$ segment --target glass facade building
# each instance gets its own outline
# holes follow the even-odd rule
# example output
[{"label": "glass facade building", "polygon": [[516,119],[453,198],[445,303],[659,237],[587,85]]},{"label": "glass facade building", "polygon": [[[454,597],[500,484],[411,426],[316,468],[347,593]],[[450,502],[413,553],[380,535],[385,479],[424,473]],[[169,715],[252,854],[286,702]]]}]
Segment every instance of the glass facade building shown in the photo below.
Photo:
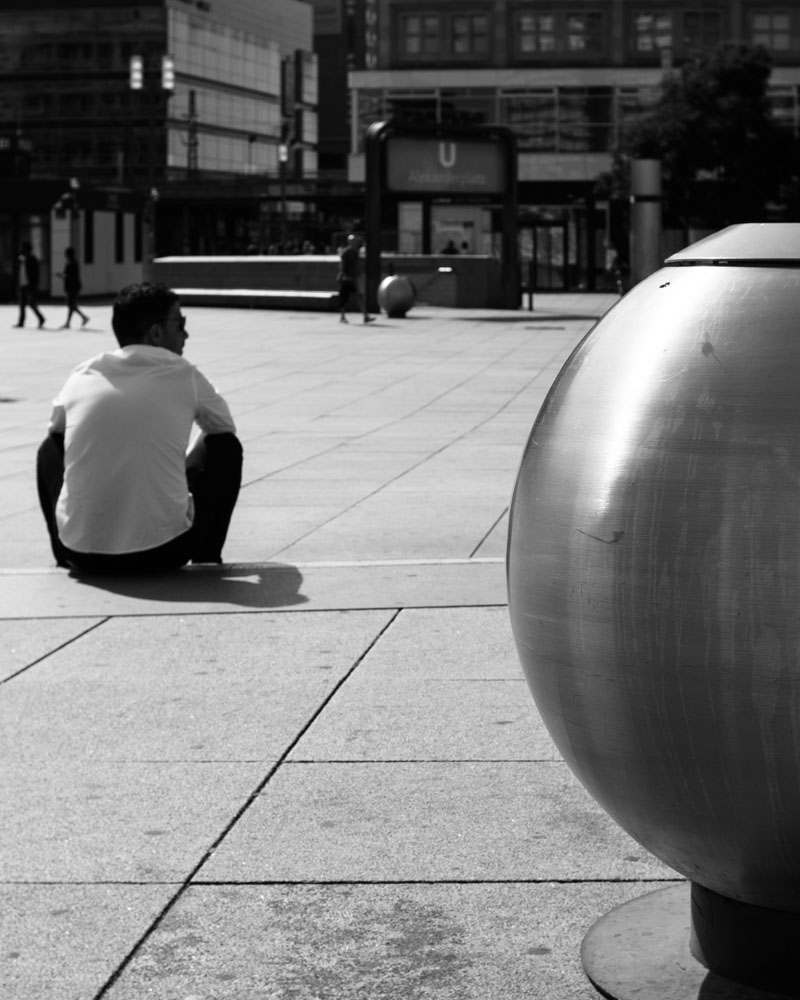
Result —
[{"label": "glass facade building", "polygon": [[[168,105],[167,127],[168,139],[167,165],[174,170],[184,167],[205,172],[229,174],[267,174],[278,170],[278,146],[281,133],[281,53],[276,43],[259,38],[237,27],[202,19],[184,10],[172,7],[167,10],[167,45],[176,65],[176,85]],[[189,165],[189,152],[192,147],[188,133],[190,122],[196,129],[196,163]]]},{"label": "glass facade building", "polygon": [[[277,171],[281,124],[281,50],[272,39],[218,19],[226,8],[213,16],[180,0],[165,0],[159,3],[42,6],[0,3],[0,127],[23,133],[32,146],[31,175],[41,177],[77,173],[85,180],[137,183],[175,176],[190,166],[187,148],[197,151],[191,168],[213,174],[266,174]],[[130,57],[141,57],[142,89],[131,89]],[[162,85],[162,57],[171,56],[175,78],[169,90]],[[313,171],[313,157],[306,160]]]},{"label": "glass facade building", "polygon": [[[312,10],[303,0],[75,0],[69,4],[43,0],[0,0],[0,137],[25,148],[26,178],[33,184],[67,184],[74,178],[85,202],[89,188],[110,187],[131,192],[139,201],[148,252],[242,252],[253,243],[267,242],[280,227],[277,216],[285,214],[285,186],[317,178],[317,83]],[[287,105],[286,78],[298,81],[292,101]],[[289,162],[280,162],[282,146],[290,147]]]}]

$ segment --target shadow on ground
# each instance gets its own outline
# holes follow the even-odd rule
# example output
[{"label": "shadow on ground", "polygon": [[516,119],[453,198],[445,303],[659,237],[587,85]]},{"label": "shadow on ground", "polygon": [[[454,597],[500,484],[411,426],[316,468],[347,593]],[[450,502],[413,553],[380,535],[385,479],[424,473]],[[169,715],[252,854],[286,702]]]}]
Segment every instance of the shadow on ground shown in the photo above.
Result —
[{"label": "shadow on ground", "polygon": [[294,565],[275,563],[253,563],[216,566],[189,566],[171,573],[135,576],[91,575],[70,574],[81,584],[132,598],[173,603],[226,603],[243,607],[264,609],[286,607],[306,603],[308,599],[299,592],[304,578]]}]

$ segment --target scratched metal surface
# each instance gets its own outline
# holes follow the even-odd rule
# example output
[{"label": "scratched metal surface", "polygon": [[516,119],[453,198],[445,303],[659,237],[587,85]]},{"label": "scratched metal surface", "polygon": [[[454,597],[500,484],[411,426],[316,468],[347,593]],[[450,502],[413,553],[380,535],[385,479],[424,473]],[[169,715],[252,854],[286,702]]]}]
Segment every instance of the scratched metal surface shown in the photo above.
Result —
[{"label": "scratched metal surface", "polygon": [[511,510],[508,558],[509,599],[515,637],[532,694],[557,746],[586,787],[620,824],[659,858],[691,879],[725,895],[770,908],[800,908],[800,396],[800,269],[791,267],[695,266],[666,267],[637,286],[591,331],[566,364],[542,407],[525,449]]}]

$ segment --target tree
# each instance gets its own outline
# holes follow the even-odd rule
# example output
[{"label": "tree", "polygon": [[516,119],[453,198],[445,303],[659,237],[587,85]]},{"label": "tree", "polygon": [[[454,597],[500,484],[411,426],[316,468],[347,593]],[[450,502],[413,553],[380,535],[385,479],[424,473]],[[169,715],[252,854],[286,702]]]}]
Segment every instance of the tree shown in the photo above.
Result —
[{"label": "tree", "polygon": [[[768,93],[771,64],[769,53],[762,48],[728,43],[715,51],[699,53],[664,79],[662,95],[651,113],[634,124],[625,134],[615,170],[621,172],[628,158],[654,158],[661,159],[667,224],[716,228],[743,221],[763,221],[769,216],[769,205],[787,195],[797,181],[798,144],[791,132],[775,122]],[[793,214],[796,205],[784,207]]]}]

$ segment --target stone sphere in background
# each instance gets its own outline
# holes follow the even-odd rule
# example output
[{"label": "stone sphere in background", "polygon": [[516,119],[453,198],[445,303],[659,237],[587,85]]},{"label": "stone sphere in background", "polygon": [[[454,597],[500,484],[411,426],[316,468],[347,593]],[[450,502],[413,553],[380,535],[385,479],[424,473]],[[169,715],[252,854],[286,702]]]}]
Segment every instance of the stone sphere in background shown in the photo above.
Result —
[{"label": "stone sphere in background", "polygon": [[380,284],[378,290],[378,301],[380,306],[390,318],[402,318],[414,304],[416,292],[413,284],[406,276],[394,274],[386,277]]}]

